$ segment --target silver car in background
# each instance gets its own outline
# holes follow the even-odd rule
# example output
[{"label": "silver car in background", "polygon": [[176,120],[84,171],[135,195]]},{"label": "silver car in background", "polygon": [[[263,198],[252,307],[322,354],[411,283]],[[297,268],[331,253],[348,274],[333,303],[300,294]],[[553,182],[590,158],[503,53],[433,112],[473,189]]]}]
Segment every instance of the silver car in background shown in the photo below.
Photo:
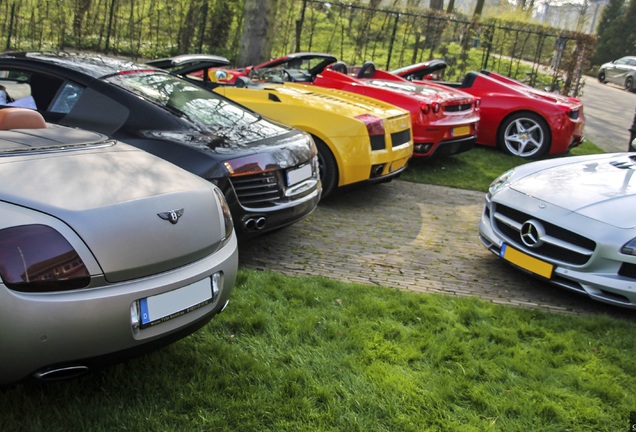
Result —
[{"label": "silver car in background", "polygon": [[626,56],[608,63],[603,64],[599,69],[597,76],[598,80],[602,83],[610,82],[622,86],[627,90],[631,92],[636,92],[636,56]]},{"label": "silver car in background", "polygon": [[27,379],[60,379],[78,375],[89,370],[155,349],[192,333],[225,308],[235,281],[238,261],[237,243],[228,206],[217,186],[150,154],[97,133],[46,124],[38,112],[17,108],[0,108],[0,232],[0,385]]},{"label": "silver car in background", "polygon": [[633,213],[636,208],[636,157],[632,152],[551,159],[522,165],[503,174],[490,185],[479,227],[481,240],[488,249],[504,260],[531,274],[542,278],[556,285],[588,296],[596,300],[628,308],[636,308],[636,220]]}]

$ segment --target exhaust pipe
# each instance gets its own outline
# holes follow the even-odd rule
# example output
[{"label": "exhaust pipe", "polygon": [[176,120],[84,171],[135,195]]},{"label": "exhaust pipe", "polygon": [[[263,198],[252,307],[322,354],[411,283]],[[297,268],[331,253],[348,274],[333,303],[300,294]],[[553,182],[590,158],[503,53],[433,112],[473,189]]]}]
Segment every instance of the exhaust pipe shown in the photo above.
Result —
[{"label": "exhaust pipe", "polygon": [[256,229],[258,230],[262,230],[265,226],[267,221],[265,217],[260,217],[256,219]]},{"label": "exhaust pipe", "polygon": [[243,229],[248,232],[261,230],[266,227],[267,222],[267,218],[263,216],[253,217],[248,218],[243,221]]},{"label": "exhaust pipe", "polygon": [[33,374],[33,377],[39,380],[44,380],[48,381],[69,379],[78,377],[89,372],[89,367],[82,365],[75,365],[73,366],[69,366],[50,369],[44,371],[40,371]]},{"label": "exhaust pipe", "polygon": [[254,219],[252,218],[248,218],[243,222],[243,226],[244,230],[249,232],[254,230],[256,226],[256,223]]}]

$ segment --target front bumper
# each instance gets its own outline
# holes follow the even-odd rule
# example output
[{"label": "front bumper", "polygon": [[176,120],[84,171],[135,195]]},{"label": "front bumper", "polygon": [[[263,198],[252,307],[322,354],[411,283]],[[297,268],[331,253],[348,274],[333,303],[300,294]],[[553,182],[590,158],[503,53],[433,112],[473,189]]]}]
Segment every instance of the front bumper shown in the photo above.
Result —
[{"label": "front bumper", "polygon": [[[595,300],[621,307],[636,309],[636,271],[631,278],[625,268],[636,269],[636,258],[619,253],[620,245],[604,243],[603,238],[609,237],[607,225],[579,216],[573,216],[564,227],[585,227],[585,233],[597,233],[596,246],[588,261],[580,265],[573,265],[554,258],[549,258],[527,247],[519,240],[498,230],[495,220],[495,207],[491,201],[486,200],[479,226],[479,234],[482,244],[494,254],[530,275],[547,281],[552,284],[589,297]],[[512,248],[520,252],[526,259],[521,262],[508,258],[504,252],[506,248]],[[539,265],[547,266],[550,271],[541,275],[533,260],[538,260]],[[530,208],[523,202],[532,198],[521,198],[517,210]],[[540,220],[539,214],[528,214],[527,219]]]}]

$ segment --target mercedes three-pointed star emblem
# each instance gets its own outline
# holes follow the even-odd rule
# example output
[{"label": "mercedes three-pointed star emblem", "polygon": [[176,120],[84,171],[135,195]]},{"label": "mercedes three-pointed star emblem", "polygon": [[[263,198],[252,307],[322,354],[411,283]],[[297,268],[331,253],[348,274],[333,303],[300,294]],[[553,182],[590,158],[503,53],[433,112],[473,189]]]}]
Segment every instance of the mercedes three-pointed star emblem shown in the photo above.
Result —
[{"label": "mercedes three-pointed star emblem", "polygon": [[522,242],[527,246],[532,248],[536,248],[542,245],[543,243],[542,237],[545,236],[545,230],[543,226],[539,221],[532,219],[523,223],[520,232],[520,237]]}]

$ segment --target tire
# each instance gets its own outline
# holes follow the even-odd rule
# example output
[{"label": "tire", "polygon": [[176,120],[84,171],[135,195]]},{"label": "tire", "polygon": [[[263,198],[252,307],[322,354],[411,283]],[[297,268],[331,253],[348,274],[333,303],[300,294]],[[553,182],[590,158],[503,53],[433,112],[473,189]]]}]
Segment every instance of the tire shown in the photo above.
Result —
[{"label": "tire", "polygon": [[509,155],[513,155],[529,159],[537,159],[547,155],[551,146],[551,132],[545,120],[536,114],[528,112],[520,112],[507,117],[502,123],[499,128],[497,144],[499,148]]},{"label": "tire", "polygon": [[630,76],[625,79],[625,83],[624,85],[626,90],[632,92],[636,91],[636,89],[634,89],[633,77]]},{"label": "tire", "polygon": [[321,184],[322,182],[322,192],[321,199],[325,198],[331,194],[338,185],[338,176],[339,178],[337,163],[330,149],[323,141],[316,137],[313,137],[318,151],[318,156]]},{"label": "tire", "polygon": [[598,74],[597,77],[598,81],[601,83],[605,84],[607,81],[606,82],[606,77],[605,72],[601,70]]}]

